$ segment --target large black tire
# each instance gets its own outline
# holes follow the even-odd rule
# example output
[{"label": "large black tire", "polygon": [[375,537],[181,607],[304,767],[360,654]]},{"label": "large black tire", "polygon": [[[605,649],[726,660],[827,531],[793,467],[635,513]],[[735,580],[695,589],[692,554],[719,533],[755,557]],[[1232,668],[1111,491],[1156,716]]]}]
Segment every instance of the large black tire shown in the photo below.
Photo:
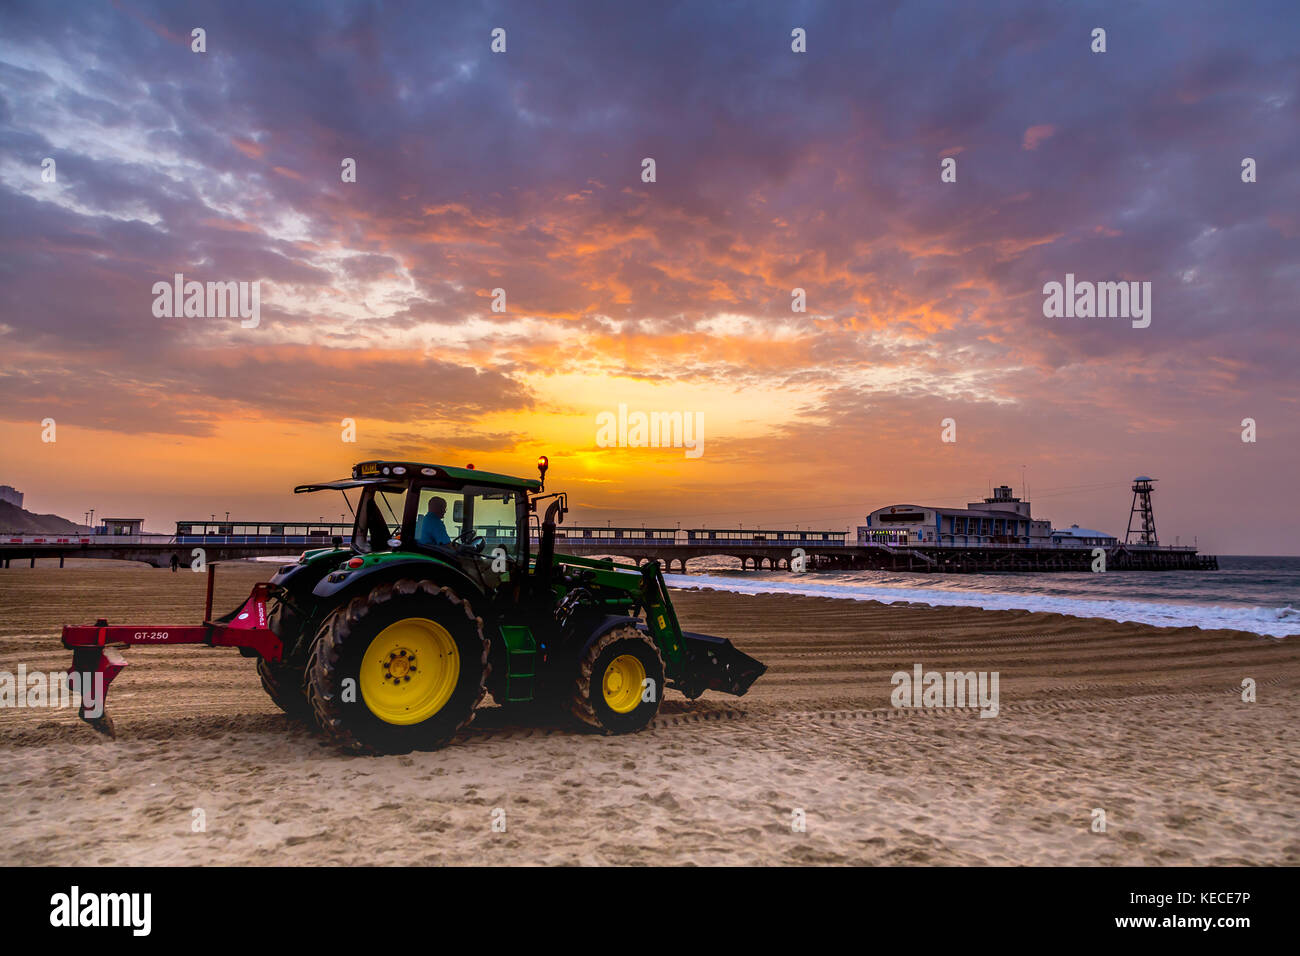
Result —
[{"label": "large black tire", "polygon": [[[275,704],[294,720],[310,721],[312,717],[312,709],[308,700],[304,683],[306,665],[289,663],[284,660],[273,665],[259,657],[257,661],[257,669],[263,688]],[[290,653],[298,640],[301,623],[296,615],[276,597],[270,597],[267,602],[268,626],[281,641],[286,655]]]},{"label": "large black tire", "polygon": [[[653,720],[659,708],[664,689],[664,663],[658,647],[649,636],[631,624],[613,629],[596,640],[582,656],[570,695],[569,708],[572,715],[584,724],[608,734],[623,734],[642,730]],[[631,711],[619,712],[612,707],[605,692],[606,681],[612,679],[611,664],[620,658],[630,656],[639,662],[642,679],[651,680],[652,700],[646,700],[641,687],[637,687]],[[621,685],[626,678],[625,671],[617,682]]]},{"label": "large black tire", "polygon": [[[404,580],[382,585],[336,609],[323,623],[307,667],[307,693],[318,725],[325,734],[346,749],[361,753],[405,753],[415,750],[431,750],[442,746],[473,719],[474,711],[485,693],[490,643],[483,636],[482,620],[475,616],[470,604],[450,589],[429,581]],[[361,668],[368,649],[389,628],[401,622],[431,622],[454,643],[457,661],[449,697],[430,715],[413,723],[396,723],[379,715],[383,702],[368,700],[367,687],[374,687],[374,677],[362,681]],[[396,659],[381,652],[367,667],[383,665],[383,692],[388,691],[389,678],[398,688],[402,686],[383,662]],[[432,669],[428,650],[419,660],[424,669],[418,680],[426,680]],[[409,673],[418,673],[414,662]]]}]

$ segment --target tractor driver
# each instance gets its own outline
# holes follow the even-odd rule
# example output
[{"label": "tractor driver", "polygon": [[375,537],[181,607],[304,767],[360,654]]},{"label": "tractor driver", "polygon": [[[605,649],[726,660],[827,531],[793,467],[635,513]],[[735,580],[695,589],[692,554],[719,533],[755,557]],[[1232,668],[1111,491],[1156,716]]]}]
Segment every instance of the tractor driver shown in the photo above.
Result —
[{"label": "tractor driver", "polygon": [[450,544],[450,537],[445,526],[444,519],[447,507],[445,498],[433,495],[428,502],[427,512],[418,523],[416,534],[417,542],[424,545],[445,545]]}]

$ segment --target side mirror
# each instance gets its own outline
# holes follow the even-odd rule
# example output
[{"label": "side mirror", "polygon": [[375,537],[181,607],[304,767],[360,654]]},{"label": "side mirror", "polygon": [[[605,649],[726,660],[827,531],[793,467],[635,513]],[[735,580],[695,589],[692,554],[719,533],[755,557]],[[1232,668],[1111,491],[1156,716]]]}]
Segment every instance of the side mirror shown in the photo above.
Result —
[{"label": "side mirror", "polygon": [[457,524],[462,524],[464,515],[464,499],[456,499],[453,504],[453,522]]},{"label": "side mirror", "polygon": [[547,456],[543,455],[538,458],[537,464],[539,472],[539,478],[542,485],[542,490],[544,490],[545,476],[549,466],[549,461]]}]

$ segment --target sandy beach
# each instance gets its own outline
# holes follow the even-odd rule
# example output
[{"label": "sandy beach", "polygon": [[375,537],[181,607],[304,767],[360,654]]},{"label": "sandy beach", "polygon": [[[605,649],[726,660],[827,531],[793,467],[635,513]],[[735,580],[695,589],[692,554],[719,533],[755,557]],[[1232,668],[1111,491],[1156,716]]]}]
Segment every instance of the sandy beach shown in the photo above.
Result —
[{"label": "sandy beach", "polygon": [[[650,732],[624,737],[598,737],[566,726],[520,723],[487,701],[469,730],[443,751],[382,758],[344,756],[279,713],[259,687],[253,663],[229,649],[133,648],[109,698],[119,738],[102,739],[66,710],[0,708],[0,859],[13,864],[1085,864],[1300,864],[1300,643],[1239,632],[1162,628],[1025,612],[899,606],[820,598],[677,591],[673,595],[685,628],[725,636],[771,668],[744,699],[711,694],[693,703],[670,691]],[[203,576],[113,562],[69,562],[69,567],[0,570],[0,671],[63,670],[71,665],[58,628],[104,616],[116,623],[196,623],[202,615]],[[891,674],[924,669],[999,672],[1000,713],[986,720],[970,709],[893,708]],[[217,609],[234,607],[273,565],[234,563],[218,570]],[[1242,702],[1242,679],[1256,680],[1258,701]],[[1095,809],[1105,810],[1106,832],[1093,832]]]}]

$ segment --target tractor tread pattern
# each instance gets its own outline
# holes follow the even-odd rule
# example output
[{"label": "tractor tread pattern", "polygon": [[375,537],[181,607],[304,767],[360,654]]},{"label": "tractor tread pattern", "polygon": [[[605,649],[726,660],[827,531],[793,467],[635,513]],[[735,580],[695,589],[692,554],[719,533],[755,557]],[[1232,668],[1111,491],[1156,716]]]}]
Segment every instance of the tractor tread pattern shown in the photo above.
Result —
[{"label": "tractor tread pattern", "polygon": [[[263,689],[275,704],[291,719],[307,721],[312,720],[312,708],[308,699],[304,682],[305,668],[282,663],[272,664],[258,656],[256,667]],[[267,603],[267,614],[268,626],[284,644],[284,650],[287,655],[297,635],[283,634],[283,605],[277,597],[271,597]]]},{"label": "tractor tread pattern", "polygon": [[[591,703],[592,683],[595,662],[610,645],[624,639],[634,639],[642,642],[650,647],[659,660],[661,673],[664,667],[663,656],[654,641],[636,627],[631,624],[613,628],[594,642],[581,659],[569,703],[569,712],[581,723],[606,733],[613,733],[602,725]],[[662,699],[663,687],[655,689]]]},{"label": "tractor tread pattern", "polygon": [[441,747],[472,722],[475,710],[486,694],[486,681],[491,668],[488,659],[491,641],[484,637],[482,619],[475,615],[470,604],[449,588],[428,580],[401,579],[389,584],[379,585],[366,594],[355,597],[327,617],[313,643],[313,664],[307,668],[307,693],[319,728],[337,744],[347,750],[362,754],[395,753],[402,751],[379,748],[360,739],[350,730],[344,717],[344,705],[333,692],[341,648],[355,627],[372,609],[385,604],[397,596],[408,597],[417,593],[442,597],[455,606],[461,607],[468,620],[474,624],[482,644],[481,673],[477,695],[463,720],[448,732],[424,745],[428,750]]}]

